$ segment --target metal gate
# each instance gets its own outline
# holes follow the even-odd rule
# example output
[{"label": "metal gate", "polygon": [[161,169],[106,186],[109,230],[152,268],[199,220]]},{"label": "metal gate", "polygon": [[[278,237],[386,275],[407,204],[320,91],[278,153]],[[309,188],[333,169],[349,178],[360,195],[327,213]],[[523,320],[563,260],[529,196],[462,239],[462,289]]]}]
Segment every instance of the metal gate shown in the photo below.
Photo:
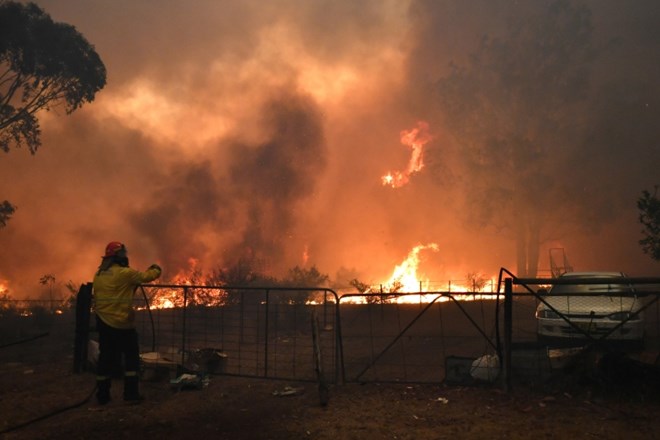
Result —
[{"label": "metal gate", "polygon": [[465,292],[425,292],[421,293],[379,294],[349,294],[340,297],[341,332],[343,353],[344,377],[347,382],[440,383],[450,379],[461,381],[470,380],[470,367],[475,360],[483,356],[497,356],[497,335],[495,317],[496,295]]},{"label": "metal gate", "polygon": [[[318,381],[318,360],[322,361],[321,369],[329,382],[336,382],[340,370],[338,366],[339,354],[337,316],[337,296],[332,290],[323,288],[205,286],[184,285],[143,285],[143,295],[136,295],[136,325],[139,334],[143,362],[148,368],[173,370],[171,374],[194,372],[298,381]],[[319,334],[313,335],[313,314],[318,322]],[[96,337],[92,319],[89,338],[93,341]],[[317,301],[309,305],[301,299],[315,297]]]}]

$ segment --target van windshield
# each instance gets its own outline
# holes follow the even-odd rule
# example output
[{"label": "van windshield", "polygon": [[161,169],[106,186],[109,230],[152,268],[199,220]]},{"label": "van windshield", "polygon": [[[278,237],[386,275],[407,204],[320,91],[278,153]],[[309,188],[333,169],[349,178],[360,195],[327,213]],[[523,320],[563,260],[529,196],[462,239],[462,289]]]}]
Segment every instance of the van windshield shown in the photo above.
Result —
[{"label": "van windshield", "polygon": [[564,294],[575,294],[614,295],[624,296],[634,294],[635,292],[632,286],[623,284],[578,284],[580,280],[575,280],[576,284],[559,284],[555,285],[551,288],[549,293],[553,295]]}]

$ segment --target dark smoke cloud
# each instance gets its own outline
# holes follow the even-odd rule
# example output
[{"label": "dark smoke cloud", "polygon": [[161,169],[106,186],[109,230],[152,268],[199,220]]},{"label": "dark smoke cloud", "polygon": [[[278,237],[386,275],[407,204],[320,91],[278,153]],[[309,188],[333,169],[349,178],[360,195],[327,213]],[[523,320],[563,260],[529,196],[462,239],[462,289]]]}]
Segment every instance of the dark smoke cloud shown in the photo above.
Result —
[{"label": "dark smoke cloud", "polygon": [[307,97],[285,95],[276,98],[265,106],[262,124],[266,132],[266,139],[258,145],[235,144],[231,146],[230,167],[231,184],[235,187],[235,194],[239,200],[247,201],[249,217],[241,245],[260,255],[268,256],[274,261],[280,260],[297,229],[297,213],[304,208],[303,201],[316,190],[318,177],[324,172],[326,161],[326,148],[320,109]]},{"label": "dark smoke cloud", "polygon": [[144,207],[140,207],[132,213],[130,221],[142,235],[149,238],[154,244],[159,261],[163,266],[175,271],[189,267],[189,258],[208,255],[208,238],[202,234],[209,230],[222,230],[231,224],[227,219],[232,215],[227,208],[231,208],[227,198],[219,190],[220,184],[208,162],[198,164],[181,164],[162,180]]},{"label": "dark smoke cloud", "polygon": [[[510,19],[541,10],[548,1],[480,0],[341,1],[333,0],[220,0],[135,2],[131,0],[42,0],[38,2],[55,20],[73,24],[97,49],[108,69],[108,86],[90,103],[69,117],[56,111],[42,116],[43,146],[34,157],[18,149],[0,157],[0,200],[9,199],[19,209],[0,234],[0,282],[7,281],[14,296],[42,295],[37,279],[48,272],[56,275],[58,282],[90,280],[108,240],[126,241],[133,266],[144,267],[158,260],[169,277],[188,267],[190,257],[209,270],[247,254],[268,260],[267,267],[276,273],[303,262],[302,254],[333,278],[338,270],[374,283],[383,281],[416,244],[438,243],[438,253],[426,253],[427,275],[440,281],[478,271],[490,275],[516,261],[512,241],[492,228],[480,229],[466,223],[467,183],[481,176],[468,174],[451,140],[452,127],[444,126],[431,90],[452,63],[464,64],[484,36],[502,36]],[[619,269],[642,275],[657,270],[657,264],[641,253],[635,203],[642,190],[657,184],[660,165],[658,133],[660,59],[659,8],[656,1],[590,0],[595,37],[604,51],[594,69],[592,112],[579,116],[579,129],[558,155],[571,158],[575,166],[559,169],[551,161],[545,174],[564,180],[569,190],[565,205],[541,208],[570,213],[578,204],[588,221],[574,227],[548,230],[545,247],[562,246],[579,269]],[[426,167],[398,191],[381,186],[380,177],[389,170],[405,168],[409,155],[398,139],[400,131],[416,126],[418,120],[427,120],[433,139],[425,153]],[[541,266],[550,265],[542,254]]]},{"label": "dark smoke cloud", "polygon": [[296,263],[286,259],[286,246],[292,244],[291,237],[298,227],[296,214],[306,199],[315,189],[317,177],[325,170],[326,154],[322,120],[316,105],[310,98],[285,93],[266,103],[261,111],[255,109],[257,124],[263,132],[264,140],[257,144],[244,143],[237,139],[223,141],[217,144],[219,164],[209,160],[199,163],[174,165],[172,170],[162,177],[147,206],[138,208],[132,215],[132,222],[140,232],[154,243],[165,267],[179,272],[189,268],[189,257],[203,260],[199,266],[211,270],[233,262],[244,256],[278,262]]}]

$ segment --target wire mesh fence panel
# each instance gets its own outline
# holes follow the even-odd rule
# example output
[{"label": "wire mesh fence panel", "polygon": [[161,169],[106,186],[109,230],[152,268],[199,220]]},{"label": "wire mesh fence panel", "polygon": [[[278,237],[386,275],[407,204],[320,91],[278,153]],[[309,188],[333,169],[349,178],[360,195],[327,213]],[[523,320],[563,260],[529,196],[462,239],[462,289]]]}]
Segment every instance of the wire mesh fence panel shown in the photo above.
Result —
[{"label": "wire mesh fence panel", "polygon": [[[221,304],[183,304],[179,307],[157,308],[145,308],[137,315],[143,349],[157,353],[159,359],[174,362],[179,370],[209,372],[208,361],[215,361],[219,363],[211,372],[216,373],[279,379],[316,380],[311,316],[313,308],[317,308],[322,323],[319,342],[323,355],[324,369],[331,378],[337,376],[335,312],[333,302],[317,305],[294,301],[301,294],[295,290],[271,288],[251,289],[221,287],[231,302],[226,301]],[[192,298],[196,297],[196,288],[187,286],[185,294]],[[159,287],[151,286],[149,296],[157,296]]]},{"label": "wire mesh fence panel", "polygon": [[448,359],[461,359],[469,363],[482,356],[495,353],[495,338],[494,301],[482,299],[469,299],[469,295],[457,294],[462,296],[461,302],[454,301],[453,294],[435,295],[436,302],[410,301],[411,297],[407,293],[405,302],[398,302],[397,297],[389,298],[387,303],[355,304],[341,302],[340,310],[342,333],[342,342],[346,381],[366,382],[370,381],[383,382],[438,383],[446,380]]}]

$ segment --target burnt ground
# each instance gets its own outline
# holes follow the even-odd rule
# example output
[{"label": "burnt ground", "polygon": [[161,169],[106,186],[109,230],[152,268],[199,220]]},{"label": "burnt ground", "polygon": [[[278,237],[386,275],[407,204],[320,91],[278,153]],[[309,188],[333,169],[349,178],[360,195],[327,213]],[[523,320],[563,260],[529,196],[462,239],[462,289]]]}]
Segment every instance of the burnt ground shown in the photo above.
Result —
[{"label": "burnt ground", "polygon": [[209,438],[228,439],[419,439],[468,438],[485,439],[548,438],[649,439],[660,438],[660,400],[656,391],[643,384],[649,380],[638,374],[606,378],[577,371],[568,372],[550,386],[526,386],[516,383],[508,393],[499,386],[406,385],[402,384],[348,384],[331,387],[328,406],[321,406],[316,383],[294,383],[227,376],[211,376],[207,384],[200,389],[175,389],[167,378],[141,383],[146,400],[138,405],[128,405],[121,401],[121,383],[113,382],[113,401],[101,409],[95,406],[93,399],[86,400],[95,384],[91,373],[73,374],[69,359],[66,362],[33,366],[23,363],[1,363],[0,371],[0,438],[11,439]]},{"label": "burnt ground", "polygon": [[[499,385],[419,385],[379,383],[332,385],[327,406],[321,406],[317,384],[309,382],[289,382],[221,375],[211,375],[207,385],[199,389],[174,389],[168,377],[142,382],[142,391],[147,399],[139,405],[128,405],[121,401],[121,381],[113,382],[113,402],[99,410],[91,396],[95,379],[93,373],[72,373],[71,324],[41,328],[51,334],[19,345],[6,345],[0,349],[0,439],[114,439],[129,438],[162,439],[166,438],[269,439],[275,440],[292,439],[472,439],[585,439],[660,439],[660,368],[656,341],[647,345],[655,350],[639,357],[644,363],[610,357],[608,363],[590,353],[540,381],[523,383],[518,377],[508,393]],[[38,331],[18,332],[16,323],[5,320],[0,332],[8,341],[21,341]],[[443,312],[448,335],[461,335],[460,329],[449,329],[449,325],[458,322],[446,308]],[[438,354],[424,345],[431,361]],[[365,347],[355,345],[352,353],[360,353]],[[464,346],[466,339],[456,338]]]}]

